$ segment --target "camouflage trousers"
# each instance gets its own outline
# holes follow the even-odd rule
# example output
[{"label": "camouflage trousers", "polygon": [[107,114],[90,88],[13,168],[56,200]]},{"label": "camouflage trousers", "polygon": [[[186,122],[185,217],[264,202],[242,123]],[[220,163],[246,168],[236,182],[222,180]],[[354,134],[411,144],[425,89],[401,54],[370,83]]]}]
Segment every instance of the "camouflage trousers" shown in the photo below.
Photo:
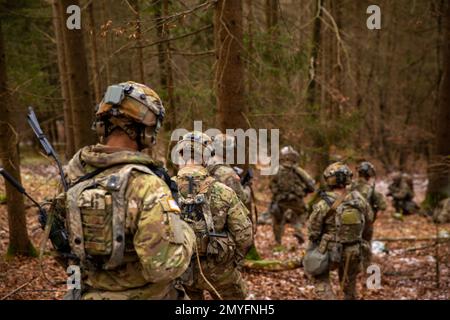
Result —
[{"label": "camouflage trousers", "polygon": [[[201,258],[201,265],[204,276],[224,300],[242,300],[246,298],[247,292],[245,284],[241,274],[233,261],[227,264],[219,265],[207,258]],[[219,299],[215,292],[202,276],[196,259],[193,259],[188,272],[193,272],[190,277],[191,281],[188,280],[184,285],[186,292],[190,299],[195,300],[204,300],[204,291],[207,291],[215,300]]]},{"label": "camouflage trousers", "polygon": [[108,291],[90,287],[85,288],[79,298],[70,291],[65,295],[64,300],[75,300],[81,298],[81,300],[185,300],[187,297],[183,287],[177,283],[154,283],[142,287],[119,291]]},{"label": "camouflage trousers", "polygon": [[315,292],[318,298],[322,300],[335,300],[336,296],[332,288],[330,280],[330,271],[337,269],[339,277],[339,284],[344,294],[344,300],[354,300],[357,298],[356,291],[356,284],[357,276],[361,269],[361,255],[360,244],[355,244],[357,245],[344,246],[342,253],[341,261],[338,263],[331,263],[329,269],[324,273],[318,276],[313,277],[314,281]]},{"label": "camouflage trousers", "polygon": [[302,227],[307,219],[307,209],[305,204],[302,198],[291,199],[281,200],[277,201],[277,205],[272,207],[270,212],[272,216],[272,223],[273,231],[276,243],[280,245],[282,241],[282,237],[284,233],[284,228],[286,223],[290,223],[294,229],[294,235],[300,243],[304,243],[304,238],[302,232]]}]

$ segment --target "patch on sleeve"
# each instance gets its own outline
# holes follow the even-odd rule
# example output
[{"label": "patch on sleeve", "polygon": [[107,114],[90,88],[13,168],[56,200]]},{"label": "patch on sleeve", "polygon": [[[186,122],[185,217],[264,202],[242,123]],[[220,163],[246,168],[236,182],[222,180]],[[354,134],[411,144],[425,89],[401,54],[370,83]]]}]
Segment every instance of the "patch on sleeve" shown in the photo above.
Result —
[{"label": "patch on sleeve", "polygon": [[167,212],[172,212],[181,213],[181,211],[178,205],[174,199],[170,196],[164,196],[160,201],[164,211]]}]

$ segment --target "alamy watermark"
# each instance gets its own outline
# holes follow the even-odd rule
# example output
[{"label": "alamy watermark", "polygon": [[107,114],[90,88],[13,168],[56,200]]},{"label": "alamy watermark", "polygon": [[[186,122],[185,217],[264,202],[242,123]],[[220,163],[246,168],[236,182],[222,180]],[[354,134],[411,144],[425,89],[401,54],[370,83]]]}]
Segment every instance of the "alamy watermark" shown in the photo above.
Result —
[{"label": "alamy watermark", "polygon": [[[235,148],[224,148],[223,141],[213,140],[213,148],[215,152],[214,158],[216,163],[222,163],[232,165],[244,164],[246,163],[255,165],[257,164],[261,166],[261,175],[273,175],[277,173],[279,164],[279,129],[258,129],[250,128],[246,130],[240,129],[226,129],[225,134],[235,139]],[[194,131],[202,132],[210,137],[214,137],[224,133],[215,128],[210,128],[204,131],[202,121],[194,121]],[[186,158],[180,155],[177,149],[174,147],[171,152],[171,159],[174,164],[179,165],[186,161]],[[180,128],[173,131],[171,137],[171,141],[179,141],[189,130],[184,128]],[[212,156],[210,149],[205,149],[203,155],[194,155],[194,157],[203,157],[203,159],[192,159],[197,162],[200,160],[205,160]]]}]

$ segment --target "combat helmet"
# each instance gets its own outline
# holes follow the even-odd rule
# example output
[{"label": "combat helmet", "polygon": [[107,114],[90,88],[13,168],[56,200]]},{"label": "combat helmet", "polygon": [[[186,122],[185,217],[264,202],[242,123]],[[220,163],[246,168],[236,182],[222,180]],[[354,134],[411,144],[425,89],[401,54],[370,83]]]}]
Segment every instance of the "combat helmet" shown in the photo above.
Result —
[{"label": "combat helmet", "polygon": [[376,173],[375,168],[373,164],[367,161],[362,161],[357,167],[357,171],[360,176],[368,178],[373,177],[377,174]]},{"label": "combat helmet", "polygon": [[349,167],[345,164],[341,162],[335,162],[327,167],[323,173],[323,177],[326,183],[330,187],[344,187],[352,182],[351,181],[353,174]]},{"label": "combat helmet", "polygon": [[157,93],[145,85],[130,81],[109,86],[102,100],[97,107],[93,127],[99,137],[101,143],[115,128],[120,128],[138,143],[139,149],[143,149],[150,146],[156,142],[156,136],[162,124],[165,115],[165,111],[160,98]]},{"label": "combat helmet", "polygon": [[[212,139],[207,135],[199,131],[193,131],[185,134],[180,141],[178,141],[175,147],[175,154],[181,157],[185,162],[189,160],[196,160],[198,159],[202,161],[202,165],[206,166],[210,158],[214,156],[215,152],[212,143]],[[179,158],[173,163],[180,164],[180,158]]]},{"label": "combat helmet", "polygon": [[296,163],[299,161],[300,157],[299,153],[291,146],[289,144],[288,146],[284,146],[280,151],[280,161],[283,163],[289,162],[292,163]]}]

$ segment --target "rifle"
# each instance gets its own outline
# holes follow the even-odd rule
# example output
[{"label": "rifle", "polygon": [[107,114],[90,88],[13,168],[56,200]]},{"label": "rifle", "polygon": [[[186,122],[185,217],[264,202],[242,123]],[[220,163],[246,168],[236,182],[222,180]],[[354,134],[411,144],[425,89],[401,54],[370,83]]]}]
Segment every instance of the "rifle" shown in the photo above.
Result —
[{"label": "rifle", "polygon": [[61,163],[57,154],[40,127],[38,120],[35,114],[32,106],[29,106],[28,111],[27,120],[30,126],[38,139],[46,154],[48,156],[52,157],[55,161],[57,165],[60,175],[62,185],[65,192],[68,190],[68,186],[64,176],[64,174]]},{"label": "rifle", "polygon": [[[69,238],[63,222],[57,217],[53,217],[55,218],[51,226],[49,237],[54,247],[58,252],[62,254],[70,252]],[[7,181],[18,191],[25,196],[37,207],[39,211],[38,216],[38,220],[42,229],[45,229],[47,221],[48,215],[45,209],[32,197],[28,194],[23,186],[8,172],[3,168],[0,167],[0,173],[4,178]]]}]

